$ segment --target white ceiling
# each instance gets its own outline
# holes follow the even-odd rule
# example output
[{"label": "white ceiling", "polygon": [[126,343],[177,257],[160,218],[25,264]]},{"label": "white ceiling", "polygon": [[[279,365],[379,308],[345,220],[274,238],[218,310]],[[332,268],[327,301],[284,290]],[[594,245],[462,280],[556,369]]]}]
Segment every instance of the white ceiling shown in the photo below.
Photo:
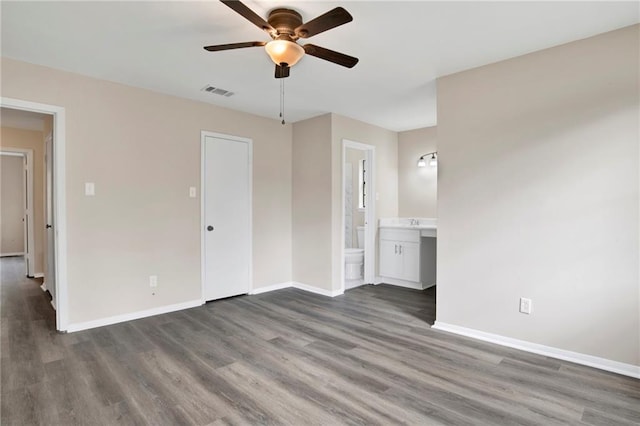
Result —
[{"label": "white ceiling", "polygon": [[[264,17],[275,7],[293,6],[307,21],[339,5],[344,7],[355,17],[353,22],[303,41],[340,51],[361,59],[354,69],[347,69],[307,55],[295,66],[285,84],[287,121],[292,122],[329,112],[333,112],[397,131],[436,125],[435,78],[445,75],[627,26],[640,21],[640,2],[427,2],[349,1],[333,2],[278,0],[265,1],[245,0],[245,4]],[[212,0],[199,2],[51,2],[2,1],[2,56],[79,73],[277,119],[279,107],[279,81],[273,78],[274,67],[262,47],[212,53],[202,50],[205,45],[269,39],[267,35],[220,2]],[[236,93],[229,99],[200,91],[207,83]]]}]

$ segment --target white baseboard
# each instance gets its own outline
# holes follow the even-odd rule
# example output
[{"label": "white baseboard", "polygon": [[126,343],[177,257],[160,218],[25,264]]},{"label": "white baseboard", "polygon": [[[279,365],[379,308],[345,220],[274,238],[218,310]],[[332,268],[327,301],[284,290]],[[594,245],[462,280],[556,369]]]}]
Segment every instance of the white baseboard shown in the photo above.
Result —
[{"label": "white baseboard", "polygon": [[292,287],[292,282],[290,282],[292,281],[275,284],[268,286],[257,288],[252,290],[247,294],[251,295],[255,295],[259,294],[278,290]]},{"label": "white baseboard", "polygon": [[436,321],[432,328],[433,329],[444,331],[488,342],[529,352],[575,363],[636,378],[640,378],[640,366],[620,362],[598,357],[552,347],[481,331]]},{"label": "white baseboard", "polygon": [[45,291],[46,293],[47,289],[46,282],[43,282],[41,286],[40,287],[44,293]]},{"label": "white baseboard", "polygon": [[[176,311],[195,307],[203,304],[202,300],[194,300],[192,301],[159,307],[146,310],[109,317],[99,319],[80,323],[69,324],[66,331],[69,332],[74,332],[134,320],[147,317]],[[333,297],[343,294],[342,290],[331,291],[296,282],[285,282],[252,290],[249,294],[254,295],[271,291],[292,287],[324,296]]]},{"label": "white baseboard", "polygon": [[435,286],[436,284],[425,285],[424,283],[416,282],[409,281],[386,277],[376,277],[376,281],[375,284],[383,284],[381,283],[388,284],[412,289],[423,290]]},{"label": "white baseboard", "polygon": [[50,303],[54,310],[57,310],[56,307],[54,300],[52,299],[50,302]]},{"label": "white baseboard", "polygon": [[23,252],[12,252],[8,253],[0,253],[0,257],[5,257],[22,256],[26,254]]},{"label": "white baseboard", "polygon": [[364,285],[364,281],[361,277],[360,279],[350,280],[345,280],[345,290],[346,290],[358,287]]},{"label": "white baseboard", "polygon": [[328,290],[324,289],[298,282],[294,282],[291,283],[294,288],[329,297],[334,297],[344,294],[343,290]]},{"label": "white baseboard", "polygon": [[146,310],[129,313],[80,323],[69,324],[66,331],[69,332],[74,332],[99,327],[113,324],[157,315],[176,311],[191,308],[202,305],[202,301],[199,299],[186,302],[159,307]]},{"label": "white baseboard", "polygon": [[289,282],[285,282],[272,285],[255,289],[250,292],[249,295],[255,295],[272,291],[288,288],[295,288],[313,293],[318,294],[329,297],[333,297],[344,294],[344,292],[340,290],[331,291],[302,283],[293,281]]},{"label": "white baseboard", "polygon": [[42,272],[36,272],[38,273],[34,273],[34,278],[44,278],[44,273]]}]

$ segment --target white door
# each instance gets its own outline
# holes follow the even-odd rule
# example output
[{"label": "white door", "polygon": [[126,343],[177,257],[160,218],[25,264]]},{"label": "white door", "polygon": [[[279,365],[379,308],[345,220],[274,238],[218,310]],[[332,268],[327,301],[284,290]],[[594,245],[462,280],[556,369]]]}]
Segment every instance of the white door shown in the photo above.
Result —
[{"label": "white door", "polygon": [[34,247],[30,247],[29,233],[34,231],[30,227],[31,207],[29,201],[29,194],[30,190],[29,185],[29,176],[27,155],[23,155],[23,181],[22,185],[24,189],[23,192],[23,197],[24,213],[22,221],[23,221],[23,238],[24,240],[23,245],[25,256],[24,255],[26,270],[26,276],[30,277],[34,277],[34,266],[32,263],[32,257],[31,255],[34,251]]},{"label": "white door", "polygon": [[249,141],[228,139],[205,135],[204,146],[204,254],[204,297],[206,301],[248,293],[250,288],[251,237],[250,233],[251,191],[250,157],[251,149]]},{"label": "white door", "polygon": [[51,134],[46,138],[45,145],[46,191],[46,256],[47,254],[45,275],[44,279],[46,288],[50,293],[52,297],[52,304],[56,309],[56,293],[55,270],[55,255],[54,232],[53,225],[54,221],[53,208],[53,145],[52,136]]}]

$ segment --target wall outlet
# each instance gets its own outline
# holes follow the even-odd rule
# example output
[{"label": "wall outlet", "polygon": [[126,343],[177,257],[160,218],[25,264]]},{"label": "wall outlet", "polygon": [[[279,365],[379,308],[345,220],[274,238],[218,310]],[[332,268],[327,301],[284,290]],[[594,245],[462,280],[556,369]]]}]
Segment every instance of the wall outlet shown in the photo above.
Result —
[{"label": "wall outlet", "polygon": [[527,298],[520,298],[520,302],[519,309],[520,312],[526,314],[531,314],[532,306],[532,300]]},{"label": "wall outlet", "polygon": [[151,275],[149,278],[149,284],[151,288],[157,287],[158,283],[158,277],[155,275]]},{"label": "wall outlet", "polygon": [[196,198],[197,194],[197,192],[196,187],[189,187],[189,197],[192,198]]},{"label": "wall outlet", "polygon": [[86,182],[85,185],[85,196],[94,196],[95,194],[95,184],[92,182]]}]

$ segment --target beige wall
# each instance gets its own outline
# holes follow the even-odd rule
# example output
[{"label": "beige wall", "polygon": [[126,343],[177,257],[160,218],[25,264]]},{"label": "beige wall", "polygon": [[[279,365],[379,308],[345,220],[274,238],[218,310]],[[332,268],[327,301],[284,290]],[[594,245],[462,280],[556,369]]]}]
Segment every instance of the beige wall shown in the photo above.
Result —
[{"label": "beige wall", "polygon": [[331,240],[330,236],[332,195],[331,190],[331,115],[327,114],[322,116],[298,122],[293,125],[293,234],[293,281],[320,288],[327,291],[331,290]]},{"label": "beige wall", "polygon": [[399,217],[437,217],[437,167],[427,166],[421,168],[417,167],[418,158],[426,153],[437,151],[437,127],[429,127],[409,131],[399,132],[398,137],[398,185]]},{"label": "beige wall", "polygon": [[6,255],[24,253],[25,249],[24,244],[24,227],[23,220],[25,191],[24,172],[24,157],[18,156],[0,155],[0,237],[0,255]]},{"label": "beige wall", "polygon": [[[0,147],[5,148],[10,148],[29,149],[33,150],[33,191],[34,213],[34,274],[44,274],[45,259],[45,230],[44,177],[44,150],[43,133],[39,131],[2,127],[0,130]],[[6,89],[3,86],[3,95]]]},{"label": "beige wall", "polygon": [[[378,252],[377,224],[380,217],[394,217],[398,215],[398,179],[397,166],[398,138],[397,133],[363,122],[335,114],[331,114],[332,120],[331,132],[332,148],[331,160],[332,178],[332,258],[332,289],[335,291],[339,290],[342,279],[342,233],[342,213],[343,209],[342,200],[342,140],[345,139],[374,146],[376,155],[375,168],[375,190],[377,194],[372,194],[375,201],[376,211],[376,221],[374,225],[376,230],[376,253]],[[376,275],[379,256],[376,254]]]},{"label": "beige wall", "polygon": [[353,190],[352,215],[353,224],[352,235],[352,246],[358,248],[357,231],[357,226],[364,226],[364,211],[359,209],[359,177],[360,161],[364,159],[366,152],[362,150],[347,148],[346,153],[346,163],[350,164],[352,169],[352,182],[351,182]]},{"label": "beige wall", "polygon": [[[437,321],[640,366],[639,223],[639,25],[631,27],[438,79],[439,212]],[[518,313],[519,297],[532,298],[532,315]]]},{"label": "beige wall", "polygon": [[328,292],[339,292],[342,280],[342,238],[344,231],[342,227],[342,181],[343,177],[342,154],[342,139],[376,146],[376,191],[379,196],[376,202],[376,229],[378,218],[397,216],[398,195],[397,162],[397,133],[362,122],[334,114],[327,115],[295,123],[293,133],[293,231],[294,265],[293,280],[304,284],[311,285]]},{"label": "beige wall", "polygon": [[[200,186],[200,131],[205,130],[253,138],[253,288],[291,281],[291,125],[282,126],[279,122],[223,108],[3,58],[2,63],[2,96],[66,107],[66,181],[68,241],[67,261],[70,323],[76,323],[200,299],[201,293],[200,266],[200,202],[187,196],[189,186]],[[95,182],[95,197],[84,197],[84,182]],[[158,275],[158,286],[153,296],[148,283],[151,274]]]}]

